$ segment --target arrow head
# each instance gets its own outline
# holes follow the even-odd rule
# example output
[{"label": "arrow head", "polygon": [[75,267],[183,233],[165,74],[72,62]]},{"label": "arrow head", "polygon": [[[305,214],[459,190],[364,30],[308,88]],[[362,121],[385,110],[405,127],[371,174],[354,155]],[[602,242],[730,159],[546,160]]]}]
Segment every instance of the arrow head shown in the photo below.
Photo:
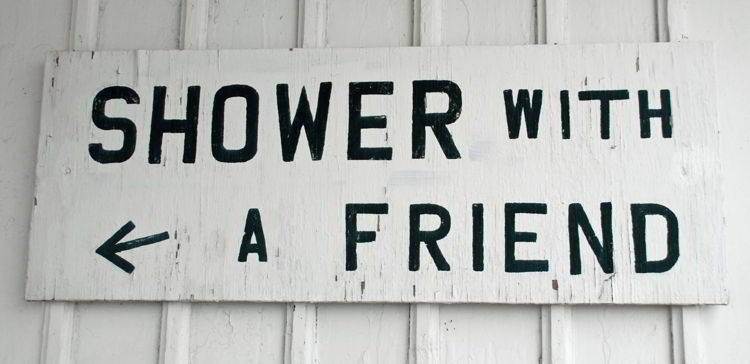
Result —
[{"label": "arrow head", "polygon": [[127,273],[132,273],[135,268],[132,264],[118,255],[117,253],[142,246],[156,243],[170,238],[168,232],[161,233],[120,243],[117,243],[135,228],[133,221],[129,221],[124,225],[100,246],[94,251],[98,254],[108,260]]}]

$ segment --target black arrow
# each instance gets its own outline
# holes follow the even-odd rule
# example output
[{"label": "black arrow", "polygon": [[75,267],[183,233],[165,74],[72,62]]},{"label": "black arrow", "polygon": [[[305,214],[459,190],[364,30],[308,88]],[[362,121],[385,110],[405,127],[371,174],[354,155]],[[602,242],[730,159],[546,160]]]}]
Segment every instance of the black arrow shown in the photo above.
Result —
[{"label": "black arrow", "polygon": [[132,273],[135,267],[128,261],[117,255],[117,253],[133,249],[142,246],[153,244],[168,239],[170,235],[166,231],[161,233],[141,238],[135,239],[118,244],[125,236],[135,228],[134,222],[130,221],[124,225],[114,234],[94,251],[111,262],[124,271],[128,273]]}]

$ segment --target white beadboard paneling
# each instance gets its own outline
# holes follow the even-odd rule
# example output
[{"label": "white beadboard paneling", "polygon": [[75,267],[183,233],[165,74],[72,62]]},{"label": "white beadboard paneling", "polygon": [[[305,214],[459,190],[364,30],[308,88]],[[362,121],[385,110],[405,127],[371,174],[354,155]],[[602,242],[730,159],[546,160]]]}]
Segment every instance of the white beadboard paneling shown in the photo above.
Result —
[{"label": "white beadboard paneling", "polygon": [[[573,336],[570,319],[571,308],[567,305],[551,305],[541,307],[540,314],[541,347],[540,364],[572,364],[572,344]],[[536,8],[537,44],[568,44],[569,21],[567,11],[568,0],[536,0]]]},{"label": "white beadboard paneling", "polygon": [[486,0],[444,0],[443,17],[444,21],[443,28],[444,45],[510,45],[531,44],[535,42],[536,38],[535,0],[506,1]]},{"label": "white beadboard paneling", "polygon": [[[174,333],[166,330],[175,326],[175,322],[168,322],[167,318],[176,319],[173,311],[171,316],[164,305],[149,305],[130,303],[121,303],[112,305],[90,304],[76,306],[80,318],[77,323],[75,342],[77,346],[76,357],[81,362],[95,362],[102,357],[107,358],[113,362],[129,363],[144,362],[171,364],[175,353],[186,353],[187,349],[176,348],[174,344]],[[193,9],[182,9],[180,0],[158,1],[126,1],[98,0],[98,17],[95,21],[97,33],[93,35],[83,32],[83,39],[89,38],[89,43],[83,43],[83,49],[173,49],[180,46],[180,29],[183,11],[192,11]],[[119,338],[125,345],[102,356],[95,351],[108,336]],[[127,319],[125,323],[119,324],[118,331],[112,334],[105,331],[107,315],[117,316],[112,323]],[[89,330],[89,334],[79,335],[78,331]],[[190,39],[193,45],[197,39]],[[87,33],[92,30],[84,29]]]},{"label": "white beadboard paneling", "polygon": [[[283,364],[308,364],[316,361],[318,357],[317,339],[318,335],[318,304],[303,302],[287,302],[285,306],[285,316],[283,358]],[[328,8],[328,0],[299,0],[297,8],[296,47],[313,48],[325,46],[326,26],[326,16]]]},{"label": "white beadboard paneling", "polygon": [[180,28],[179,45],[180,49],[196,49],[206,49],[208,24],[209,20],[209,0],[182,0],[180,6]]},{"label": "white beadboard paneling", "polygon": [[411,45],[412,35],[413,2],[409,0],[388,0],[366,1],[334,0],[327,0],[326,47],[366,47],[403,46]]},{"label": "white beadboard paneling", "polygon": [[569,37],[569,27],[568,0],[536,0],[536,10],[537,44],[563,44],[568,43]]},{"label": "white beadboard paneling", "polygon": [[[611,1],[570,0],[565,2],[567,7],[564,19],[567,29],[565,35],[571,43],[624,42],[652,42],[664,39],[664,34],[659,35],[659,28],[666,26],[666,18],[659,11],[658,6],[667,7],[659,0]],[[611,353],[611,335],[603,334],[600,328],[587,322],[580,323],[588,317],[584,315],[570,315],[571,335],[568,342],[573,345],[572,363],[583,362],[597,363],[602,361],[606,354]],[[640,309],[637,315],[629,315],[626,326],[641,327],[658,326],[662,331],[670,326],[670,307],[649,307]],[[644,355],[642,343],[632,340],[619,340],[613,349],[620,355],[608,356],[614,362]],[[660,358],[665,358],[663,338],[659,337],[662,351],[656,354]],[[577,312],[589,313],[589,307],[575,306]],[[607,312],[619,313],[624,312],[613,308]],[[653,362],[653,357],[642,362]],[[581,349],[591,350],[591,353],[581,351]],[[673,0],[664,0],[669,3]],[[626,360],[622,362],[633,362]],[[665,360],[669,360],[668,355]]]},{"label": "white beadboard paneling", "polygon": [[750,173],[750,116],[746,109],[750,80],[750,24],[746,21],[750,15],[750,2],[739,0],[717,2],[709,0],[689,0],[688,5],[688,37],[692,40],[715,40],[717,56],[717,86],[721,149],[726,196],[725,200],[727,243],[727,283],[730,290],[730,304],[720,309],[702,308],[702,336],[707,353],[706,363],[745,363],[750,355],[750,346],[747,341],[750,324],[750,290],[748,284],[750,273],[750,248],[747,243],[750,199],[747,189]]},{"label": "white beadboard paneling", "polygon": [[[508,362],[536,362],[545,348],[533,340],[541,335],[539,324],[540,312],[537,306],[516,305],[512,306],[458,305],[441,305],[436,319],[440,321],[438,330],[437,349],[441,361],[448,363],[460,361],[469,357],[471,362],[496,362],[499,357]],[[439,4],[442,8],[439,18],[442,22],[440,36],[446,45],[491,45],[532,44],[537,37],[538,21],[536,11],[537,4],[533,1],[523,1],[439,0],[431,3]],[[517,323],[516,319],[527,321],[523,331],[534,330],[530,338],[513,335],[511,341],[503,341],[504,335],[519,329],[508,321]],[[487,319],[482,315],[474,315],[475,311],[487,315]],[[503,346],[505,342],[510,343],[511,347]],[[514,345],[520,341],[522,345]]]},{"label": "white beadboard paneling", "polygon": [[687,8],[690,1],[688,0],[662,0],[667,2],[666,10],[667,14],[667,31],[670,41],[683,41],[689,39],[688,19]]},{"label": "white beadboard paneling", "polygon": [[71,16],[71,23],[69,33],[69,49],[74,50],[91,50],[95,49],[98,41],[98,25],[100,13],[100,6],[101,4],[99,0],[71,0],[72,5]]},{"label": "white beadboard paneling", "polygon": [[76,303],[71,302],[50,302],[45,306],[44,323],[42,329],[41,358],[39,363],[60,364],[66,364],[70,362],[72,354],[72,339],[74,328],[74,315]]},{"label": "white beadboard paneling", "polygon": [[79,364],[95,364],[108,363],[113,364],[156,363],[158,358],[160,330],[161,305],[157,303],[78,303],[76,308],[73,339],[73,346],[72,363]]},{"label": "white beadboard paneling", "polygon": [[286,306],[286,315],[284,335],[284,364],[304,364],[316,362],[318,357],[317,342],[318,335],[317,304],[309,303],[301,303],[288,303]]},{"label": "white beadboard paneling", "polygon": [[570,43],[576,43],[653,42],[658,40],[657,11],[656,0],[568,0],[569,31]]},{"label": "white beadboard paneling", "polygon": [[275,48],[295,48],[297,44],[298,0],[254,0],[250,1],[238,0],[225,1],[207,0],[209,4],[207,43],[209,49]]},{"label": "white beadboard paneling", "polygon": [[253,363],[264,364],[283,363],[284,328],[286,315],[284,304],[210,303],[192,304],[192,318],[190,328],[190,364],[238,363]]},{"label": "white beadboard paneling", "polygon": [[563,364],[574,363],[573,358],[572,340],[574,340],[574,336],[571,319],[571,306],[567,305],[551,305],[542,307],[541,311],[542,353],[540,360],[542,364],[548,364],[552,363],[559,364]]},{"label": "white beadboard paneling", "polygon": [[187,362],[189,358],[190,340],[191,312],[192,304],[184,302],[164,302],[162,306],[160,330],[160,335],[158,364],[179,364]]},{"label": "white beadboard paneling", "polygon": [[[610,1],[599,1],[595,4],[587,1],[569,1],[567,14],[571,41],[579,43],[598,42],[624,42],[665,40],[663,34],[658,34],[660,27],[666,26],[666,20],[658,6],[666,7],[663,2],[649,0],[624,2]],[[611,340],[607,335],[596,335],[596,326],[585,326],[585,318],[576,318],[573,322],[582,324],[574,326],[572,342],[576,344],[574,355],[579,355],[575,360],[587,360],[580,357],[582,348],[594,348],[593,353],[586,354],[585,358],[593,358],[592,363],[601,361],[597,354],[606,355],[611,354],[611,349],[607,349]],[[650,307],[646,309],[641,309],[638,315],[629,315],[626,327],[659,327],[663,332],[665,327],[671,327],[669,319],[670,313],[669,308],[657,307]],[[620,350],[613,360],[618,363],[623,358],[639,358],[645,354],[642,343],[635,340],[619,340],[614,350]],[[656,341],[659,345],[655,355],[665,361],[669,360],[664,351],[664,340]],[[580,345],[583,340],[600,344],[587,346]],[[650,357],[643,362],[654,362],[654,358]],[[615,313],[623,313],[623,310],[616,310]],[[681,333],[670,333],[670,337]],[[605,348],[596,352],[597,347]],[[584,312],[588,312],[581,308],[575,308]],[[653,339],[649,343],[655,343]],[[673,3],[676,1],[665,1]]]},{"label": "white beadboard paneling", "polygon": [[100,0],[98,27],[99,31],[97,49],[115,50],[126,49],[175,49],[179,47],[180,27],[180,8],[181,0],[130,0],[126,1],[118,0]]},{"label": "white beadboard paneling", "polygon": [[297,47],[314,48],[325,47],[326,37],[326,29],[328,6],[328,0],[299,0],[298,9],[297,42]]},{"label": "white beadboard paneling", "polygon": [[442,45],[443,41],[442,26],[443,28],[443,10],[445,5],[443,0],[415,0],[413,11],[413,45],[418,46],[437,46]]},{"label": "white beadboard paneling", "polygon": [[574,334],[573,345],[573,363],[589,364],[606,363],[616,364],[643,363],[669,363],[671,358],[670,321],[668,309],[660,307],[636,306],[621,307],[603,306],[574,306],[571,311],[571,320]]},{"label": "white beadboard paneling", "polygon": [[355,363],[406,363],[409,338],[409,305],[391,304],[319,304],[318,309],[318,336],[317,343],[320,363],[342,364]]},{"label": "white beadboard paneling", "polygon": [[[66,48],[70,2],[1,0],[0,22],[0,103],[3,153],[0,158],[0,241],[5,250],[0,259],[0,363],[38,363],[43,312],[42,305],[22,301],[27,244],[28,210],[32,199],[33,171],[40,105],[43,54],[45,50]],[[750,63],[746,19],[750,14],[750,3],[744,0],[721,1],[707,0],[665,0],[688,5],[688,16],[681,33],[693,39],[717,41],[719,107],[722,119],[721,142],[727,191],[728,281],[732,293],[730,306],[699,308],[703,332],[699,335],[708,354],[707,363],[741,363],[750,355],[745,341],[750,319],[747,308],[750,300],[744,277],[749,276],[744,226],[747,219],[745,185],[748,179],[747,126],[750,122],[742,108],[750,79],[745,65]],[[125,15],[143,11],[146,15],[110,17],[99,28],[106,32],[104,49],[177,48],[180,9],[177,1],[115,1],[124,7],[138,10],[119,12]],[[577,28],[575,41],[653,41],[651,26],[633,25],[639,13],[650,19],[649,2],[615,2],[571,0],[578,10],[568,13]],[[575,320],[589,320],[589,324],[575,326],[575,341],[587,350],[609,346],[622,355],[611,362],[636,362],[650,346],[631,340],[610,340],[598,325],[598,318],[576,315]],[[646,323],[662,324],[669,321],[666,308],[649,307],[627,317],[627,325],[620,319],[609,319],[619,324],[647,328]],[[193,312],[193,324],[227,330],[212,303]],[[159,323],[159,308],[147,316],[139,315],[138,304],[107,304],[115,306],[110,315],[126,317],[133,312],[147,322]],[[221,48],[234,48],[244,41],[251,41],[256,32],[231,39],[214,39]],[[248,27],[243,21],[268,9],[274,11],[281,2],[267,2],[254,14],[244,14],[234,21]],[[517,7],[516,1],[501,0],[475,10],[479,19],[485,10],[504,6]],[[522,34],[512,29],[508,33],[497,34],[479,24],[489,36],[515,38]],[[326,326],[320,335],[338,331],[347,322]],[[521,19],[511,19],[507,23],[495,25],[497,29],[514,28]],[[287,43],[287,32],[294,31],[285,27],[272,29]],[[220,20],[216,27],[226,29],[236,27],[232,21]],[[87,320],[76,325],[104,325],[101,320]],[[391,305],[364,305],[366,312],[377,306],[387,311]],[[497,331],[495,325],[475,324],[489,332]],[[475,306],[452,306],[457,311],[471,311]],[[139,334],[138,329],[126,325],[124,330],[135,336]],[[152,11],[165,5],[174,8],[174,12]],[[609,15],[601,19],[590,16],[601,11]],[[660,348],[659,362],[669,362]],[[466,33],[445,35],[465,39]],[[102,362],[106,357],[92,357],[92,362]],[[91,344],[103,342],[89,335]],[[351,46],[369,46],[352,40]],[[588,311],[592,308],[580,306],[575,310]],[[143,348],[134,346],[136,357]],[[237,4],[219,1],[231,8]],[[622,312],[623,307],[616,307],[611,312]],[[593,354],[594,363],[603,357]],[[660,346],[664,344],[662,337],[656,337]],[[367,1],[377,7],[379,1]],[[132,357],[128,352],[120,360]],[[132,27],[132,33],[121,31]],[[253,357],[240,362],[253,362]],[[472,323],[468,318],[457,320]],[[526,307],[513,306],[518,311]]]},{"label": "white beadboard paneling", "polygon": [[[408,363],[415,364],[434,363],[439,359],[439,334],[438,330],[440,306],[436,304],[415,303],[409,305],[409,330]],[[443,26],[443,9],[445,5],[443,0],[415,0],[412,15],[412,39],[413,45],[422,46],[438,46],[443,44],[442,30]],[[384,194],[388,191],[384,189]]]},{"label": "white beadboard paneling", "polygon": [[44,55],[47,51],[65,49],[69,41],[68,34],[71,6],[68,1],[6,1],[0,1],[0,116],[0,209],[0,246],[3,252],[0,256],[0,363],[38,363],[43,349],[45,304],[24,302],[22,293],[27,270],[28,232],[30,212],[33,202],[35,152],[39,131],[40,102],[42,95],[42,86]]},{"label": "white beadboard paneling", "polygon": [[[76,304],[72,302],[49,302],[45,308],[44,324],[42,328],[42,334],[43,340],[41,350],[41,358],[40,363],[49,364],[66,364],[71,362],[73,354],[73,336],[75,329],[74,325]],[[73,50],[86,50],[95,48],[99,10],[98,7],[99,3],[95,0],[73,0],[71,6],[71,16],[68,46]]]},{"label": "white beadboard paneling", "polygon": [[[282,363],[284,356],[284,335],[286,315],[286,304],[277,304],[202,303],[192,305],[189,332],[189,363]],[[296,46],[297,20],[297,1],[221,1],[203,0],[207,3],[205,35],[207,48],[223,49],[242,48],[287,48]]]},{"label": "white beadboard paneling", "polygon": [[[163,302],[162,307],[158,364],[180,364],[188,361],[190,354],[190,332],[192,312],[192,304],[180,302]],[[180,6],[180,22],[179,43],[180,49],[197,50],[206,49],[206,35],[208,23],[208,0],[182,0]]]},{"label": "white beadboard paneling", "polygon": [[440,322],[439,326],[440,344],[440,362],[445,364],[456,363],[496,363],[500,360],[507,363],[539,363],[541,335],[540,328],[540,311],[538,306],[528,305],[521,306],[501,305],[440,305]]},{"label": "white beadboard paneling", "polygon": [[409,364],[434,363],[438,362],[440,357],[440,334],[439,330],[440,320],[440,304],[419,303],[414,304],[410,304],[410,317],[409,360]]}]

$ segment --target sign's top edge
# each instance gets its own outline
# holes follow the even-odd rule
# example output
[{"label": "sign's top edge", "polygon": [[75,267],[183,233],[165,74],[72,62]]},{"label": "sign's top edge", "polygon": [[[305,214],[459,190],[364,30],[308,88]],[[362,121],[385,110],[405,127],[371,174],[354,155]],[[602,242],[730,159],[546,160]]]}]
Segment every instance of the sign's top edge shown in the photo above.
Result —
[{"label": "sign's top edge", "polygon": [[564,48],[576,48],[629,47],[652,47],[656,48],[682,46],[714,48],[714,41],[690,40],[679,42],[627,42],[572,44],[533,44],[511,45],[452,45],[430,46],[396,46],[374,47],[337,47],[315,48],[301,48],[297,47],[287,48],[255,48],[233,49],[206,49],[198,50],[192,49],[188,50],[178,49],[141,49],[119,50],[54,50],[46,52],[48,57],[70,54],[88,54],[92,55],[99,54],[122,54],[145,53],[177,53],[181,54],[192,53],[206,53],[210,52],[229,53],[264,52],[303,52],[307,53],[341,51],[356,51],[365,49],[379,51],[392,51],[396,50],[403,51],[426,49],[506,49],[510,50],[519,49]]},{"label": "sign's top edge", "polygon": [[[428,301],[363,299],[359,300],[326,299],[322,300],[295,300],[295,302],[308,303],[332,303],[365,304],[381,303],[386,304],[421,303],[445,304],[449,305],[458,304],[471,304],[504,305],[510,306],[519,305],[552,305],[575,306],[600,306],[604,305],[619,306],[718,306],[726,306],[730,304],[726,296],[699,303],[694,303],[690,301],[679,301],[675,302],[646,300],[642,301],[610,301],[606,302],[584,301],[565,302],[552,300],[536,302],[508,301],[502,302],[475,300],[446,300]],[[49,298],[26,295],[25,300],[29,302],[152,302],[216,303],[223,302],[248,303],[288,303],[290,300],[246,299],[234,299],[230,298],[212,299],[196,299],[174,298],[151,299],[147,298],[109,298],[87,299],[65,298]]]}]

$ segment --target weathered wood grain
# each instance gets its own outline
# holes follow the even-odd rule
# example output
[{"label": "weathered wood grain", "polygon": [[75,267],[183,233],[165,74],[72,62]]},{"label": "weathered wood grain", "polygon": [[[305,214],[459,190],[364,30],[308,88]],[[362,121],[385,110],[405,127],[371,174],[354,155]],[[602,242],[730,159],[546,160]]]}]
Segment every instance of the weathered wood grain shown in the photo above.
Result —
[{"label": "weathered wood grain", "polygon": [[[37,201],[32,222],[28,299],[61,300],[168,300],[185,301],[246,300],[263,301],[589,303],[625,303],[688,304],[725,302],[720,188],[712,49],[704,43],[654,44],[519,47],[485,47],[255,51],[161,51],[61,53],[51,55],[48,60],[37,175]],[[210,135],[212,95],[220,86],[237,83],[253,85],[260,95],[258,155],[244,164],[218,163],[211,155]],[[447,160],[428,131],[426,159],[411,159],[411,80],[450,79],[462,87],[464,107],[460,119],[449,127],[463,159]],[[320,81],[334,82],[324,158],[311,162],[303,135],[293,163],[281,162],[275,98],[276,83],[289,83],[293,106],[305,85],[314,106]],[[633,271],[629,203],[659,202],[676,212],[680,221],[680,261],[672,270],[661,274],[638,274]],[[612,201],[614,210],[615,274],[603,274],[587,246],[582,245],[583,274],[571,277],[568,266],[567,203],[582,203],[592,220],[597,222],[599,202]],[[108,105],[107,113],[132,118],[139,129],[135,154],[125,163],[101,165],[88,157],[88,144],[100,142],[111,149],[120,144],[120,133],[98,130],[90,121],[91,101],[98,90],[115,83],[137,89],[142,101],[136,105]],[[375,146],[385,132],[393,152],[393,161],[346,161],[348,81],[394,80],[393,96],[365,96],[363,115],[387,114],[388,129],[363,131],[364,145]],[[187,85],[202,86],[196,164],[182,163],[182,135],[165,135],[161,165],[146,163],[153,90],[154,85],[167,85],[166,118],[184,118]],[[439,273],[423,249],[420,272],[408,271],[408,209],[414,203],[438,203],[452,212],[452,231],[439,243],[452,271]],[[538,232],[538,242],[519,244],[518,259],[544,258],[550,261],[550,272],[511,274],[503,271],[503,204],[511,202],[547,202],[548,215],[519,217],[519,230]],[[502,89],[541,88],[546,94],[538,140],[508,139],[502,102]],[[560,138],[560,109],[555,97],[560,90],[630,89],[631,99],[612,105],[612,139],[600,140],[598,106],[571,99],[572,139]],[[358,245],[359,269],[351,273],[344,270],[344,204],[389,202],[389,214],[376,219],[361,219],[360,229],[379,229],[375,243]],[[654,139],[639,138],[637,90],[672,89],[675,138],[662,140],[654,125]],[[171,240],[121,254],[138,266],[133,276],[123,273],[93,251],[129,219],[137,225],[130,238],[168,231]],[[236,262],[248,208],[260,209],[269,252],[269,262]],[[471,264],[471,203],[485,204],[485,271],[473,272]],[[239,107],[229,107],[227,143],[233,147],[242,143]],[[661,232],[649,230],[649,240],[660,241]]]}]

